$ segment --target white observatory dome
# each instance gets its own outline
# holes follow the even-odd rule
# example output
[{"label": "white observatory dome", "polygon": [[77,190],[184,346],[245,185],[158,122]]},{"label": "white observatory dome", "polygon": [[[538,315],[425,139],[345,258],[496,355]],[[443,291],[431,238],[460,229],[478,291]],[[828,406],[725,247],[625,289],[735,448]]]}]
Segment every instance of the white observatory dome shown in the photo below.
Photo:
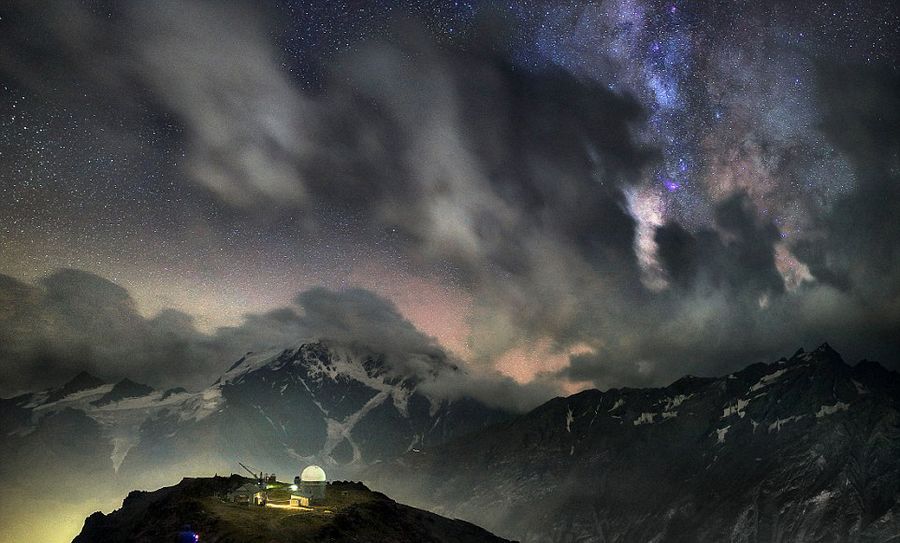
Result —
[{"label": "white observatory dome", "polygon": [[316,465],[310,465],[303,470],[300,477],[302,482],[326,482],[326,475],[323,469]]}]

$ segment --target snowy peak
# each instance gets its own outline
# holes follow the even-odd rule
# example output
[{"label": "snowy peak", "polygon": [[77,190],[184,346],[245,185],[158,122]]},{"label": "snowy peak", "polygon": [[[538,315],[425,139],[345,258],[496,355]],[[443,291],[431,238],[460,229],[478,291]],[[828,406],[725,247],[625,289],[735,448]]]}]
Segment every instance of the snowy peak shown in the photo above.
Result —
[{"label": "snowy peak", "polygon": [[788,365],[813,363],[822,364],[846,365],[839,353],[835,350],[826,342],[810,352],[806,352],[803,348],[798,349],[789,359],[783,359],[778,361]]},{"label": "snowy peak", "polygon": [[411,449],[437,443],[508,418],[509,414],[468,398],[443,399],[426,394],[419,386],[431,371],[459,371],[440,357],[418,353],[402,357],[390,356],[357,346],[319,340],[302,342],[291,348],[248,353],[230,367],[213,385],[195,394],[183,394],[178,403],[155,412],[140,428],[140,443],[128,451],[122,466],[128,472],[140,472],[171,454],[170,462],[181,462],[185,457],[210,455],[209,445],[197,436],[216,442],[215,457],[220,458],[224,468],[240,457],[252,464],[294,469],[297,462],[354,468],[395,457]]},{"label": "snowy peak", "polygon": [[75,393],[99,387],[106,384],[105,381],[90,374],[85,371],[81,371],[74,377],[59,388],[50,390],[47,397],[46,402],[53,402]]},{"label": "snowy peak", "polygon": [[387,388],[413,389],[425,376],[442,371],[459,371],[456,367],[442,360],[414,360],[421,363],[418,368],[414,363],[409,363],[407,369],[417,369],[422,371],[405,373],[390,363],[384,354],[374,353],[362,348],[337,344],[325,341],[309,341],[288,349],[279,349],[255,353],[248,353],[234,364],[216,383],[221,386],[239,384],[262,373],[281,374],[286,377],[291,374],[303,376],[306,386],[320,385],[325,379],[333,382],[354,381],[373,389],[383,391]]},{"label": "snowy peak", "polygon": [[150,386],[138,383],[125,378],[115,384],[111,390],[98,399],[91,402],[91,405],[99,407],[128,398],[138,398],[152,393],[155,390]]}]

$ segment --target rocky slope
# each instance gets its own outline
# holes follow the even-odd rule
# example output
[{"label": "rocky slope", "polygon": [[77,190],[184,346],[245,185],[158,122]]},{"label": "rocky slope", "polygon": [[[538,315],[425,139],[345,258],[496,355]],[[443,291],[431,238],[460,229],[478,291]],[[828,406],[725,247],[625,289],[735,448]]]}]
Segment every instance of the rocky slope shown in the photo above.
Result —
[{"label": "rocky slope", "polygon": [[390,543],[500,543],[505,541],[470,523],[446,518],[397,503],[382,494],[370,491],[359,483],[338,482],[327,485],[325,505],[307,510],[261,507],[227,503],[222,497],[248,480],[236,476],[181,480],[180,484],[151,492],[133,492],[125,499],[121,508],[107,515],[98,512],[88,517],[81,532],[72,543],[164,542],[184,539],[218,543],[285,542],[345,542],[376,541]]},{"label": "rocky slope", "polygon": [[408,503],[475,522],[499,534],[524,541],[591,542],[659,541],[807,542],[900,541],[900,376],[868,361],[850,367],[826,344],[807,354],[802,351],[772,364],[756,364],[722,378],[686,377],[665,388],[594,390],[550,401],[527,414],[476,435],[435,448],[408,453],[396,461],[372,468],[367,477],[371,484]]},{"label": "rocky slope", "polygon": [[[358,467],[393,458],[407,451],[442,442],[508,418],[507,414],[466,398],[453,401],[431,397],[418,389],[423,376],[394,369],[382,356],[356,353],[349,349],[313,341],[294,349],[249,355],[241,359],[212,386],[186,399],[175,409],[169,409],[145,421],[140,430],[138,443],[125,459],[122,472],[141,472],[154,465],[178,465],[186,459],[202,458],[208,467],[218,465],[230,470],[237,458],[268,471],[292,472],[305,463],[320,463],[336,474],[349,475]],[[425,360],[426,371],[459,371],[442,360]]]},{"label": "rocky slope", "polygon": [[[0,432],[7,437],[0,449],[11,462],[0,468],[0,475],[13,475],[42,462],[43,451],[56,450],[47,462],[59,467],[60,478],[72,474],[68,457],[75,453],[79,465],[87,465],[108,480],[115,477],[126,485],[138,475],[180,473],[198,468],[211,472],[234,470],[238,459],[267,471],[295,472],[302,463],[322,463],[331,473],[348,474],[358,467],[394,457],[409,450],[441,442],[507,418],[508,414],[467,398],[452,401],[431,396],[419,390],[420,383],[432,373],[460,371],[443,359],[416,360],[416,372],[391,364],[381,355],[317,341],[304,343],[295,348],[264,353],[248,353],[207,389],[192,393],[179,388],[161,392],[126,379],[112,385],[82,372],[60,388],[0,400]],[[89,437],[92,446],[70,446]]]}]

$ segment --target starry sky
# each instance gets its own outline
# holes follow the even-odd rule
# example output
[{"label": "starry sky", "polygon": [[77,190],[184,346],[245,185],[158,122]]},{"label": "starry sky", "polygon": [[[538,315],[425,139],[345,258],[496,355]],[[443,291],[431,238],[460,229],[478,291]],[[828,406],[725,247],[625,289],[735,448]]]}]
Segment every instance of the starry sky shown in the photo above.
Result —
[{"label": "starry sky", "polygon": [[251,335],[249,323],[276,317],[285,307],[310,312],[296,297],[300,292],[373,293],[440,346],[478,371],[492,371],[554,390],[665,383],[685,373],[716,374],[828,340],[848,357],[899,361],[900,313],[897,53],[900,49],[900,11],[892,1],[704,2],[639,0],[490,2],[282,1],[264,3],[75,1],[6,3],[0,10],[0,265],[3,338],[18,338],[3,354],[15,366],[43,369],[3,384],[7,391],[41,382],[47,367],[65,371],[94,358],[101,374],[137,370],[111,365],[98,348],[84,347],[78,361],[58,354],[73,347],[57,336],[95,338],[63,308],[112,306],[137,324],[123,332],[129,338],[145,335],[167,316],[189,331],[178,343],[211,343],[237,329],[247,343],[196,355],[181,373],[149,356],[140,365],[149,380],[208,379],[226,358],[276,338]]}]

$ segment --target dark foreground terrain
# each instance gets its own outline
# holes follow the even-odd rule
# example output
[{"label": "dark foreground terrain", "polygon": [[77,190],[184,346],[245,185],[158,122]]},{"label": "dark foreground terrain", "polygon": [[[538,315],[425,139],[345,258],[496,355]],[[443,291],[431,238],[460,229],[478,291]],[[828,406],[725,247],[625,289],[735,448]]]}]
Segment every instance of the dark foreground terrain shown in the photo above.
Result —
[{"label": "dark foreground terrain", "polygon": [[506,541],[470,523],[450,519],[397,503],[381,493],[373,492],[360,483],[336,482],[328,484],[325,505],[304,509],[249,506],[231,503],[224,499],[226,494],[249,480],[234,475],[229,477],[186,478],[176,485],[151,492],[135,491],[128,495],[121,508],[107,515],[97,512],[86,519],[84,527],[72,543],[151,542],[155,543],[176,542],[187,524],[202,542],[233,543],[318,542],[463,543],[500,543]]}]

